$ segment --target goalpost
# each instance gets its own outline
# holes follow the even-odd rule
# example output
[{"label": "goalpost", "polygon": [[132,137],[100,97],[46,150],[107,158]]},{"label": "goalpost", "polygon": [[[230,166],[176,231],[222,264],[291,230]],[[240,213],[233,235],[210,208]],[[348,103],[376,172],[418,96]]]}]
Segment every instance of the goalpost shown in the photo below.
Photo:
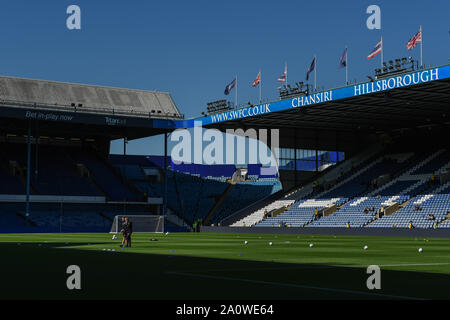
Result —
[{"label": "goalpost", "polygon": [[146,215],[115,215],[110,232],[115,234],[119,233],[122,228],[122,218],[125,217],[129,218],[133,225],[133,233],[164,233],[164,216]]}]

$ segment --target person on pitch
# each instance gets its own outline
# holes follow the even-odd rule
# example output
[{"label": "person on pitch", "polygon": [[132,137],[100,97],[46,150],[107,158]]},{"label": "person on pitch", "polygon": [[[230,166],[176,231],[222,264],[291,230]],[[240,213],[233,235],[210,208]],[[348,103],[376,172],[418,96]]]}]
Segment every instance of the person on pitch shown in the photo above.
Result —
[{"label": "person on pitch", "polygon": [[126,226],[124,234],[125,241],[126,243],[126,247],[131,247],[131,237],[133,230],[132,222],[130,221],[128,217],[126,217],[125,220]]},{"label": "person on pitch", "polygon": [[120,245],[120,247],[123,247],[127,240],[126,239],[126,235],[125,231],[127,230],[126,218],[124,217],[121,218],[122,222],[122,227],[120,233],[123,237],[122,242]]}]

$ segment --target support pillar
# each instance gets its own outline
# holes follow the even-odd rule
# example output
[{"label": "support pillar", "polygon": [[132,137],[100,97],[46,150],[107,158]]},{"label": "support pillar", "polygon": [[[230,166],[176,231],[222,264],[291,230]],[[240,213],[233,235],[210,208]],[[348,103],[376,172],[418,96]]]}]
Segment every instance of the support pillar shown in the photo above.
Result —
[{"label": "support pillar", "polygon": [[168,135],[166,132],[164,135],[164,190],[163,209],[163,215],[166,216],[167,214],[167,205],[168,183],[167,156],[167,149]]},{"label": "support pillar", "polygon": [[28,126],[27,147],[27,166],[26,187],[26,210],[25,219],[26,223],[28,222],[28,218],[30,213],[30,186],[31,166],[31,120],[29,120],[28,122]]}]

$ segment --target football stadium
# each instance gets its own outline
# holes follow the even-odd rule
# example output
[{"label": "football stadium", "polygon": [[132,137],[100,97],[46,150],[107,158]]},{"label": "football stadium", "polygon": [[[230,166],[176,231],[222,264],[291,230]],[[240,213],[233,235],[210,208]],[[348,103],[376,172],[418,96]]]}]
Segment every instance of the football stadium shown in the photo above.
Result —
[{"label": "football stadium", "polygon": [[[450,299],[450,63],[427,65],[410,57],[384,61],[369,78],[333,88],[321,88],[309,83],[287,81],[287,71],[279,78],[278,99],[238,105],[226,99],[208,103],[207,111],[188,119],[171,92],[165,92],[0,75],[0,226],[1,270],[4,275],[0,299],[102,299],[215,300],[383,299],[407,300]],[[277,163],[209,163],[179,160],[169,147],[169,141],[176,133],[206,131],[243,139],[244,152],[249,158],[251,141],[261,140]],[[156,136],[163,137],[162,155],[127,154],[127,142]],[[69,265],[81,270],[82,279],[71,287]],[[110,144],[115,141],[123,141],[123,154],[112,154]],[[237,78],[225,88],[225,95],[237,93]],[[315,57],[306,75],[311,77],[317,68]],[[127,281],[127,291],[116,289],[119,281]],[[421,28],[412,45],[421,46]],[[381,272],[381,280],[371,278],[373,270]],[[253,85],[261,87],[261,71]],[[346,50],[340,62],[347,67]],[[379,43],[372,54],[380,53]]]}]

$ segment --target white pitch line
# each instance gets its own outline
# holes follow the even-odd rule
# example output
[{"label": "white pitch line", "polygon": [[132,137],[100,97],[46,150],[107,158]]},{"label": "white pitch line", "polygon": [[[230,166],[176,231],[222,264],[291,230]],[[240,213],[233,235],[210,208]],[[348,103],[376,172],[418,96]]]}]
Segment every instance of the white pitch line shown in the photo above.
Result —
[{"label": "white pitch line", "polygon": [[[309,269],[321,269],[344,268],[367,268],[369,265],[319,265],[309,264],[301,264],[289,266],[281,267],[266,267],[244,268],[208,269],[196,270],[194,271],[207,272],[211,272],[234,271],[253,271],[276,270],[286,270]],[[393,264],[377,265],[380,267],[392,267],[415,266],[429,266],[450,265],[450,263],[426,263],[424,264]],[[185,270],[181,271],[171,271],[177,273],[192,272],[189,270]]]},{"label": "white pitch line", "polygon": [[421,264],[394,264],[378,265],[381,267],[394,267],[411,266],[433,266],[446,265],[450,265],[450,263],[425,263]]},{"label": "white pitch line", "polygon": [[258,284],[289,287],[304,289],[309,289],[323,291],[342,293],[373,296],[378,296],[388,298],[393,298],[411,300],[427,300],[423,298],[392,295],[387,294],[373,293],[343,289],[329,288],[320,287],[305,285],[286,283],[275,282],[271,282],[259,280],[254,280],[237,278],[229,277],[206,275],[189,273],[173,272],[166,272],[166,274],[195,277],[200,278],[212,279],[232,281],[237,281]]}]

